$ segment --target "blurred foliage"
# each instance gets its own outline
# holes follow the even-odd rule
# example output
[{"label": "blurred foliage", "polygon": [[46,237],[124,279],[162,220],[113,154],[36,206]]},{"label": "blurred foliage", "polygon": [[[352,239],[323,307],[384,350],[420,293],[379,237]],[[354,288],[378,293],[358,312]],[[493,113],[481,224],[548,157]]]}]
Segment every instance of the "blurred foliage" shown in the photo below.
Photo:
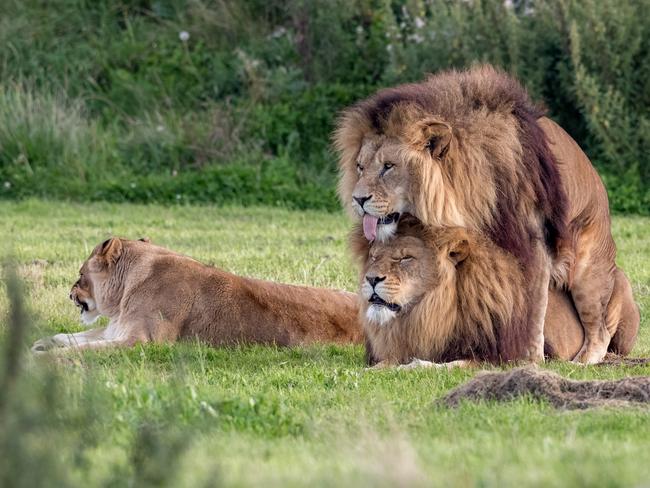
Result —
[{"label": "blurred foliage", "polygon": [[545,102],[550,114],[581,144],[606,181],[613,211],[650,212],[650,16],[650,0],[210,0],[3,0],[0,19],[0,196],[11,199],[31,195],[61,198],[172,202],[183,201],[280,204],[298,208],[337,208],[335,195],[336,165],[328,144],[334,118],[341,108],[383,86],[421,79],[427,72],[490,61],[521,78],[535,99]]}]

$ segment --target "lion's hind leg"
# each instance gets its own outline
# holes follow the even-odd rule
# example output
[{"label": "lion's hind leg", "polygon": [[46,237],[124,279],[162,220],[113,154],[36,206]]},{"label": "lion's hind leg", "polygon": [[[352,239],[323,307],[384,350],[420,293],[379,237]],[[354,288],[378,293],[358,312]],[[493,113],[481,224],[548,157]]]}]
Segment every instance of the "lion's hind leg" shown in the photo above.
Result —
[{"label": "lion's hind leg", "polygon": [[607,327],[612,337],[608,350],[611,352],[624,356],[630,353],[636,341],[638,333],[640,321],[640,314],[639,309],[634,300],[631,286],[629,281],[621,269],[617,268],[615,274],[615,281],[613,293],[607,309],[606,318]]}]

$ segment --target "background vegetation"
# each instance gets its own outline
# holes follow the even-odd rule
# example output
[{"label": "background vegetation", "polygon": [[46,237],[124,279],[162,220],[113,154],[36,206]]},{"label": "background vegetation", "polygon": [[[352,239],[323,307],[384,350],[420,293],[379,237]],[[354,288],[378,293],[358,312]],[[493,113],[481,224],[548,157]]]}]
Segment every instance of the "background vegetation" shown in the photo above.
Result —
[{"label": "background vegetation", "polygon": [[[435,404],[439,397],[476,374],[476,370],[365,371],[362,347],[315,346],[288,349],[254,346],[214,348],[195,343],[137,346],[129,350],[69,354],[62,358],[34,357],[26,349],[35,339],[56,333],[82,330],[77,309],[67,297],[83,258],[109,234],[150,237],[155,242],[237,273],[286,282],[356,289],[355,268],[348,262],[346,236],[350,225],[336,213],[263,208],[176,206],[98,203],[69,204],[29,200],[22,202],[0,202],[0,234],[13,236],[12,251],[23,286],[9,271],[0,285],[0,487],[51,487],[366,486],[507,486],[645,486],[650,476],[650,464],[646,462],[650,431],[650,413],[647,407],[563,412],[527,397],[506,403],[466,404],[455,410]],[[619,248],[619,263],[628,274],[641,309],[642,324],[634,355],[650,357],[650,240],[648,216],[616,216],[612,229]],[[552,361],[544,366],[572,379],[609,379],[650,374],[650,366],[582,366]],[[5,254],[6,239],[0,242],[0,256]]]},{"label": "background vegetation", "polygon": [[335,209],[335,163],[328,144],[336,111],[378,88],[400,82],[420,79],[427,73],[450,67],[463,67],[477,61],[494,63],[520,77],[536,99],[545,101],[551,115],[575,137],[595,163],[606,182],[614,211],[650,213],[650,0],[91,0],[2,0],[0,7],[0,198],[39,196],[68,199],[149,202],[236,202],[244,204],[279,204],[300,208]]}]

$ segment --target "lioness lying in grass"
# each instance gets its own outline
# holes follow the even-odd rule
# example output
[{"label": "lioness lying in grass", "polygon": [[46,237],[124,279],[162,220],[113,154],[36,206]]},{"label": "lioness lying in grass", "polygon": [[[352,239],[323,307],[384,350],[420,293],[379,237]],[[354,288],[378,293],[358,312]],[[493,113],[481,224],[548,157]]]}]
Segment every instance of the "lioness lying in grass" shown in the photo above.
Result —
[{"label": "lioness lying in grass", "polygon": [[318,342],[357,343],[362,342],[362,331],[358,319],[357,295],[348,292],[282,284],[237,276],[203,264],[193,259],[142,240],[138,241],[112,238],[97,246],[81,267],[79,279],[72,288],[70,297],[81,310],[81,320],[90,325],[101,316],[109,317],[108,326],[73,334],[59,334],[36,342],[31,349],[36,352],[62,348],[88,349],[131,346],[136,343],[157,342],[173,342],[183,338],[194,338],[213,345],[244,343],[258,343],[291,346]]}]

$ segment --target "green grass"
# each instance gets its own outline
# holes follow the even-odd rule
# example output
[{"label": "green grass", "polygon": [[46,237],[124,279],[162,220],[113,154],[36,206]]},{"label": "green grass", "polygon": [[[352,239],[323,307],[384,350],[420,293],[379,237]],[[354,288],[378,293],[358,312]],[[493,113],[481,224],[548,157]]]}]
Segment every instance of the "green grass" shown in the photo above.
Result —
[{"label": "green grass", "polygon": [[[533,485],[643,485],[650,477],[650,465],[645,462],[650,435],[650,413],[644,408],[564,413],[527,398],[504,404],[466,404],[454,411],[435,404],[437,397],[476,374],[472,371],[364,371],[362,347],[323,346],[293,349],[254,346],[214,349],[196,343],[170,346],[148,345],[125,351],[88,353],[59,363],[28,357],[5,414],[0,411],[0,480],[7,485],[139,486],[166,481],[169,486],[258,485],[417,485],[504,486]],[[20,203],[0,203],[1,254],[15,255],[26,282],[36,326],[29,333],[29,340],[55,332],[80,330],[77,311],[66,297],[79,267],[94,245],[111,234],[135,238],[147,235],[155,242],[237,273],[287,282],[355,289],[355,271],[346,251],[347,219],[339,214],[260,208],[173,207],[97,204],[86,205],[29,201]],[[642,326],[634,356],[650,356],[650,248],[649,217],[616,217],[613,223],[620,263],[630,278],[642,310]],[[650,367],[585,367],[554,362],[546,366],[572,379],[615,378],[650,373]],[[0,311],[4,317],[8,302],[2,292]]]}]

